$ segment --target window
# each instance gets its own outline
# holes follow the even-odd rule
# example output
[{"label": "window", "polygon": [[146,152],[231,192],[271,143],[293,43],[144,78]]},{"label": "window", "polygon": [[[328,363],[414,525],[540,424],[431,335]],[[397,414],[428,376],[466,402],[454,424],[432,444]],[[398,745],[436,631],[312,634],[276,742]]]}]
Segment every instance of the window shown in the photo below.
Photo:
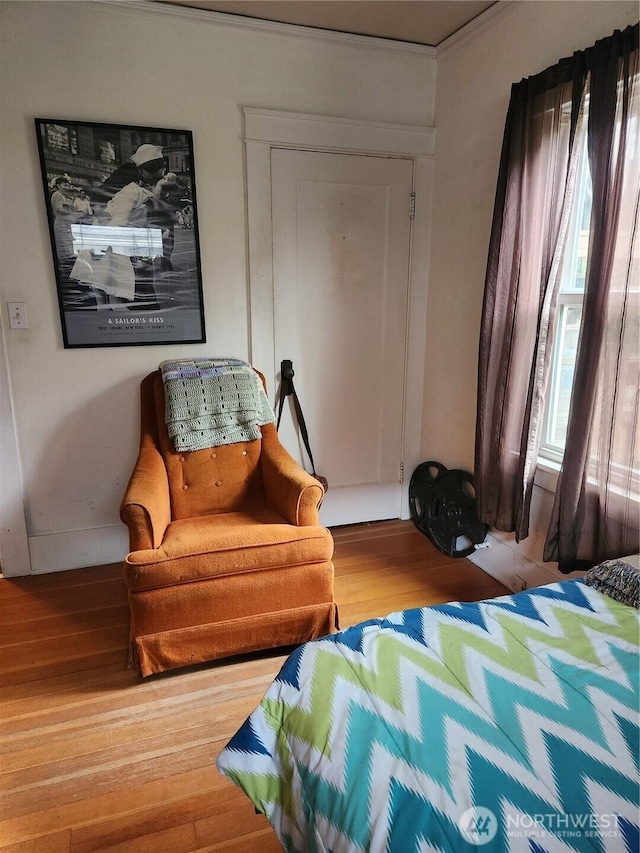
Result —
[{"label": "window", "polygon": [[553,354],[546,400],[544,432],[539,456],[561,463],[565,444],[571,394],[582,314],[590,231],[592,200],[592,187],[587,155],[586,137],[580,151],[576,185],[576,196],[569,225],[556,304],[555,324],[552,332]]},{"label": "window", "polygon": [[[552,330],[553,352],[545,403],[545,415],[539,458],[541,462],[562,463],[565,446],[578,343],[582,320],[588,256],[591,236],[592,186],[585,135],[578,157],[575,197],[569,222],[556,303],[555,322]],[[611,487],[631,492],[637,499],[640,494],[640,464],[637,441],[635,459],[630,451],[631,437],[619,432],[610,449]],[[633,393],[639,373],[638,352],[638,347],[626,351],[626,361],[621,367],[622,408],[626,411],[630,424],[638,403]],[[629,241],[633,241],[637,222],[637,197],[630,194],[622,200],[620,223],[622,234],[628,234]],[[640,279],[630,289],[630,298],[626,314],[631,330],[630,338],[640,342]],[[634,115],[631,119],[631,142],[627,147],[632,156],[638,157],[637,137],[640,119]],[[616,282],[616,275],[622,278],[629,272],[618,268],[612,279],[611,289],[614,294],[622,285]],[[620,329],[615,321],[605,336],[617,341],[620,336]],[[590,459],[589,476],[593,476],[599,460],[592,455]],[[638,249],[629,248],[629,253],[637,259]]]},{"label": "window", "polygon": [[640,85],[637,23],[512,86],[503,142],[488,257],[479,352],[475,482],[479,518],[499,530],[515,532],[517,541],[528,537],[535,475],[550,472],[540,461],[562,462],[542,556],[545,561],[557,561],[562,572],[571,572],[584,561],[595,562],[633,552],[638,542],[638,471],[640,467],[640,382],[638,377],[640,306]]}]

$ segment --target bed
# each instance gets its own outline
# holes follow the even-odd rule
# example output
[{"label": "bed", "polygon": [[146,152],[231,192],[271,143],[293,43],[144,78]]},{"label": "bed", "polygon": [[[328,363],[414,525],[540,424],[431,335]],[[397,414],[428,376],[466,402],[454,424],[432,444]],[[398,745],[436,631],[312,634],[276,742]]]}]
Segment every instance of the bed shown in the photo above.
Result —
[{"label": "bed", "polygon": [[628,563],[619,561],[579,580],[569,580],[477,603],[454,603],[398,612],[304,644],[291,654],[261,702],[218,757],[217,768],[245,791],[259,812],[265,813],[285,851],[304,853],[454,853],[474,850],[549,853],[572,851],[637,852],[640,848],[638,817],[639,620],[637,606],[637,570],[627,574]]}]

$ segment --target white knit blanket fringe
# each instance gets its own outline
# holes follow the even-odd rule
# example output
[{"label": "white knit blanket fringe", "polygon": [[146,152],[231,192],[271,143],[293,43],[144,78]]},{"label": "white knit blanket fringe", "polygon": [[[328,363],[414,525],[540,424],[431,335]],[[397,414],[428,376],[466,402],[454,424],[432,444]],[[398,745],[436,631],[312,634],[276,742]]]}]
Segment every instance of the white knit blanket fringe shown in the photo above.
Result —
[{"label": "white knit blanket fringe", "polygon": [[274,415],[258,375],[246,362],[231,358],[199,358],[163,361],[160,365],[165,394],[165,420],[169,437],[173,439],[176,451],[193,451],[222,445],[261,439],[261,426],[274,421]]}]

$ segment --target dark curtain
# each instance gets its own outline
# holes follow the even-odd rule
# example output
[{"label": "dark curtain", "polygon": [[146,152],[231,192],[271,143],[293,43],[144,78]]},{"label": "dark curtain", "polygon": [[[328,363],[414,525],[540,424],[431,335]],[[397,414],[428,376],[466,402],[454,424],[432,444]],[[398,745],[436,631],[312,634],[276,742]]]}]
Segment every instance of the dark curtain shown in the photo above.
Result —
[{"label": "dark curtain", "polygon": [[581,559],[593,562],[638,551],[638,512],[633,497],[633,469],[638,467],[638,199],[639,191],[638,24],[601,41],[540,74],[513,85],[506,123],[487,267],[479,353],[475,481],[480,520],[502,531],[514,531],[519,541],[528,535],[530,503],[544,417],[544,402],[551,361],[554,313],[568,230],[574,211],[574,194],[581,157],[588,156],[594,196],[582,320],[563,463],[544,557],[569,572]]}]

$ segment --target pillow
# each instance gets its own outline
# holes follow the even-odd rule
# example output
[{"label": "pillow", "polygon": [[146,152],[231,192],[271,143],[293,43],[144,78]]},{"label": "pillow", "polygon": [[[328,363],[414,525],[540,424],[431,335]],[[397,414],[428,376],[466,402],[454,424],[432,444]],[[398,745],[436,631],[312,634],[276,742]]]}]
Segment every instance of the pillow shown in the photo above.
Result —
[{"label": "pillow", "polygon": [[606,561],[592,568],[584,578],[584,583],[620,602],[640,609],[640,554]]}]

